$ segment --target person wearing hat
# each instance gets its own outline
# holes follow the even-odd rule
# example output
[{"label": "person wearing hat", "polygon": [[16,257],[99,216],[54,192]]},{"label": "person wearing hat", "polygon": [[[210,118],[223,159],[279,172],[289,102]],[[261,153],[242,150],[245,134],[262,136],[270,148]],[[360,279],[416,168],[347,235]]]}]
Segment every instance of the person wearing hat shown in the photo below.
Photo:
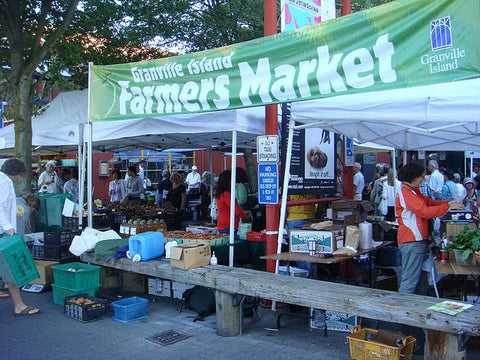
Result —
[{"label": "person wearing hat", "polygon": [[170,174],[168,170],[163,170],[161,174],[162,176],[162,180],[158,183],[156,197],[156,204],[161,207],[164,207],[165,202],[169,191],[171,186],[170,178]]},{"label": "person wearing hat", "polygon": [[192,168],[192,172],[189,173],[186,178],[187,189],[187,193],[193,192],[191,191],[195,189],[199,190],[201,183],[201,177],[199,173],[197,171],[197,166],[193,165]]},{"label": "person wearing hat", "polygon": [[469,177],[465,178],[463,183],[466,190],[466,196],[464,200],[465,210],[470,211],[477,213],[478,212],[478,208],[477,197],[473,180],[473,179]]},{"label": "person wearing hat", "polygon": [[40,191],[48,193],[57,193],[57,187],[56,183],[58,179],[58,176],[55,170],[56,165],[54,161],[51,160],[46,163],[45,167],[45,171],[39,176],[38,183],[38,187]]}]

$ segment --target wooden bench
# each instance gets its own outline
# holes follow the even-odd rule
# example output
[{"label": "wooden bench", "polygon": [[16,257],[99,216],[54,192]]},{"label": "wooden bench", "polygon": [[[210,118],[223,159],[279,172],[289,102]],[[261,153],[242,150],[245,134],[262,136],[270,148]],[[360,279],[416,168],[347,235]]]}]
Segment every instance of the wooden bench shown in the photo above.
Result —
[{"label": "wooden bench", "polygon": [[453,316],[426,309],[430,306],[445,299],[398,293],[382,290],[280,275],[242,268],[232,268],[224,266],[207,266],[186,271],[170,267],[169,261],[165,259],[134,263],[129,259],[112,260],[96,260],[93,254],[86,253],[80,257],[83,261],[155,277],[213,288],[216,292],[216,300],[217,334],[223,336],[235,336],[239,334],[240,315],[234,301],[235,294],[239,294],[258,297],[301,306],[350,314],[372,319],[404,324],[425,329],[427,333],[425,347],[425,359],[436,359],[455,360],[465,359],[465,343],[469,336],[480,336],[480,306],[476,305],[461,313]]}]

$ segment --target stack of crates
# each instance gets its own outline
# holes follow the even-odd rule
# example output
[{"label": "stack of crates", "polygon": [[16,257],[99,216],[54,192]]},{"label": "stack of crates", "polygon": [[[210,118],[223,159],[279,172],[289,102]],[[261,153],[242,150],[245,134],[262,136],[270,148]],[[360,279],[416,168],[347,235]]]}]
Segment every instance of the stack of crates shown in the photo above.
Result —
[{"label": "stack of crates", "polygon": [[50,227],[44,234],[43,245],[33,245],[31,249],[33,258],[38,260],[59,261],[63,261],[73,259],[75,256],[68,250],[75,235],[80,233],[78,230],[60,227]]},{"label": "stack of crates", "polygon": [[90,296],[94,296],[96,291],[100,288],[100,268],[101,267],[82,263],[75,262],[69,263],[52,266],[54,279],[53,290],[53,299],[55,304],[64,306],[64,299],[67,297],[80,294],[86,294]]}]

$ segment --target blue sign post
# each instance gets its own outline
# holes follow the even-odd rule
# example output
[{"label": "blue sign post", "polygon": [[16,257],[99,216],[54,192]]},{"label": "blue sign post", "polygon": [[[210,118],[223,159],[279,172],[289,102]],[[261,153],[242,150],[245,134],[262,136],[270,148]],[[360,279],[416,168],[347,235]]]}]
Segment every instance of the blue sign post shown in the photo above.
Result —
[{"label": "blue sign post", "polygon": [[278,204],[279,200],[279,184],[278,163],[263,163],[258,165],[258,196],[260,204],[270,205],[274,205]]}]

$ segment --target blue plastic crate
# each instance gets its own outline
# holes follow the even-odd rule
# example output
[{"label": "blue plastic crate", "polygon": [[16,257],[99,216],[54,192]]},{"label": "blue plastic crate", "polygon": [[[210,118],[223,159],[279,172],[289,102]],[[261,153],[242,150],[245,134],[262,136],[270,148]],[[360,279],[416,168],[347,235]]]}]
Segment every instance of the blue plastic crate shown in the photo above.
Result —
[{"label": "blue plastic crate", "polygon": [[148,300],[140,297],[133,297],[127,298],[113,302],[112,303],[113,311],[114,313],[113,320],[124,323],[126,323],[142,319],[148,316],[147,311]]}]

